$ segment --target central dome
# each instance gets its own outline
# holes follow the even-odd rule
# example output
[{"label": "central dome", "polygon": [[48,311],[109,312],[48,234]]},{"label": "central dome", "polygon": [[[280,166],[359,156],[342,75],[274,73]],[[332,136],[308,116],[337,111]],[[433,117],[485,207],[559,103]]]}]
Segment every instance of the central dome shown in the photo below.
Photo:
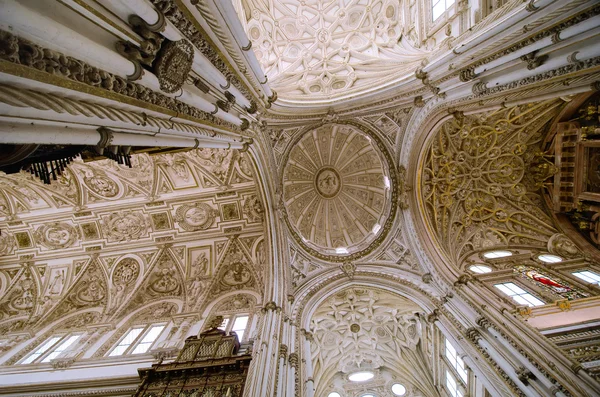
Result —
[{"label": "central dome", "polygon": [[384,157],[371,137],[353,125],[327,124],[313,130],[306,132],[290,150],[283,172],[283,196],[288,216],[288,223],[299,242],[312,253],[325,259],[362,255],[369,246],[381,233],[390,211],[391,193],[391,182]]}]

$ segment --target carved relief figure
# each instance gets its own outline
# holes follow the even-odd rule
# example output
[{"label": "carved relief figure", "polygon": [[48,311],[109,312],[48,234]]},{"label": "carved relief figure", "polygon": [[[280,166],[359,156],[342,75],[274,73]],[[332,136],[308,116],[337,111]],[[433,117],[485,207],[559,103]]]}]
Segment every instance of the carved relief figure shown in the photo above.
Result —
[{"label": "carved relief figure", "polygon": [[138,239],[146,234],[148,230],[148,223],[143,214],[135,212],[119,212],[104,217],[103,226],[104,231],[108,236],[110,241],[117,241]]},{"label": "carved relief figure", "polygon": [[554,234],[548,241],[547,247],[549,252],[567,258],[574,258],[580,256],[582,254],[578,247],[566,236],[563,234]]},{"label": "carved relief figure", "polygon": [[85,171],[84,181],[85,185],[93,192],[102,197],[107,198],[113,198],[117,196],[119,192],[119,187],[117,183],[111,179],[105,176],[94,174],[94,172],[90,170]]},{"label": "carved relief figure", "polygon": [[256,195],[252,195],[246,199],[243,205],[243,212],[247,217],[250,222],[262,222],[264,218],[264,210],[263,206],[261,202]]},{"label": "carved relief figure", "polygon": [[62,269],[58,271],[57,271],[54,276],[48,289],[48,294],[53,295],[60,295],[64,286],[65,278],[65,271],[66,270]]},{"label": "carved relief figure", "polygon": [[126,295],[137,279],[140,271],[140,267],[138,261],[132,258],[123,258],[116,266],[112,276],[113,290],[113,298],[111,307],[111,311],[116,310],[122,303]]},{"label": "carved relief figure", "polygon": [[62,222],[57,222],[49,224],[43,225],[38,228],[35,233],[35,239],[41,244],[50,249],[54,249],[67,248],[73,245],[79,237],[79,232],[70,224]]}]

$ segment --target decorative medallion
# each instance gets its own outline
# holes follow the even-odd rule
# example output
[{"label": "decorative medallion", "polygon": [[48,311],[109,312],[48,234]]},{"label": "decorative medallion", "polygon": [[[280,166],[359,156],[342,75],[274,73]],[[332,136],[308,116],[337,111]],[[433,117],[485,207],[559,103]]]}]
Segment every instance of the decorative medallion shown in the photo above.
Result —
[{"label": "decorative medallion", "polygon": [[389,227],[390,214],[395,211],[395,174],[388,169],[391,159],[379,138],[372,136],[358,124],[325,124],[301,135],[296,142],[291,142],[289,152],[284,160],[283,177],[283,197],[288,223],[298,242],[316,257],[336,261],[363,256],[376,246],[373,242],[384,237]]},{"label": "decorative medallion", "polygon": [[125,258],[117,264],[112,276],[113,284],[125,286],[130,284],[137,280],[139,274],[140,268],[138,261],[132,258]]},{"label": "decorative medallion", "polygon": [[120,212],[110,215],[109,217],[105,217],[104,222],[104,228],[105,232],[108,236],[110,241],[119,241],[137,239],[146,234],[148,230],[148,224],[143,214],[134,212]]},{"label": "decorative medallion", "polygon": [[176,210],[175,219],[182,228],[187,231],[191,231],[204,230],[210,227],[213,223],[215,218],[219,213],[206,203],[197,203],[195,204],[185,204],[181,206]]},{"label": "decorative medallion", "polygon": [[105,175],[95,174],[91,172],[87,172],[83,179],[86,186],[94,193],[104,198],[114,198],[118,195],[120,190],[118,184],[113,180]]},{"label": "decorative medallion", "polygon": [[330,199],[335,197],[339,192],[341,188],[341,179],[339,175],[335,169],[331,167],[325,167],[317,172],[315,179],[315,184],[316,190],[323,198]]},{"label": "decorative medallion", "polygon": [[245,254],[239,242],[235,238],[229,246],[222,262],[219,267],[219,272],[216,278],[216,281],[212,288],[211,293],[216,295],[226,291],[244,289],[253,289],[256,285],[256,281],[252,269],[252,265],[250,260]]},{"label": "decorative medallion", "polygon": [[79,237],[78,231],[72,226],[63,222],[56,222],[49,224],[43,225],[38,228],[35,233],[35,239],[41,244],[50,249],[56,249],[67,248],[74,244],[74,243]]},{"label": "decorative medallion", "polygon": [[156,267],[154,269],[149,279],[149,284],[147,290],[148,294],[153,297],[160,295],[179,295],[181,290],[180,285],[182,284],[176,264],[173,261],[168,255],[163,255]]},{"label": "decorative medallion", "polygon": [[190,72],[193,63],[194,51],[192,46],[187,40],[183,39],[175,42],[168,41],[163,44],[161,49],[154,64],[154,71],[159,81],[161,90],[167,93],[173,93],[179,90],[183,85]]}]

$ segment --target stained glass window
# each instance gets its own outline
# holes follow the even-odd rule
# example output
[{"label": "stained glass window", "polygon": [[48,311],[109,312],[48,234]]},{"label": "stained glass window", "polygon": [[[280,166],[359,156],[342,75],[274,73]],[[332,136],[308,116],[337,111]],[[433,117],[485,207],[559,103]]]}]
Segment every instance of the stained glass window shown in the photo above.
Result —
[{"label": "stained glass window", "polygon": [[562,298],[565,298],[570,300],[584,297],[588,295],[582,291],[580,291],[556,277],[550,276],[544,273],[543,270],[528,266],[516,266],[514,270],[520,274],[525,279],[536,284],[539,287],[554,294],[558,295]]}]

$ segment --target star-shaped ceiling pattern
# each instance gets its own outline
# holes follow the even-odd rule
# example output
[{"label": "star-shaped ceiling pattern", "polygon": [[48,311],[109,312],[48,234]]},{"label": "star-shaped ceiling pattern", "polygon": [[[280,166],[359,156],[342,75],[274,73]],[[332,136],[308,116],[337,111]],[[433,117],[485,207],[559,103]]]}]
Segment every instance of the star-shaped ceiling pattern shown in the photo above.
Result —
[{"label": "star-shaped ceiling pattern", "polygon": [[425,52],[414,48],[403,37],[403,23],[406,18],[400,0],[245,0],[240,15],[257,57],[268,77],[271,85],[278,93],[279,99],[296,101],[335,100],[351,94],[377,88],[411,74],[425,56]]}]

